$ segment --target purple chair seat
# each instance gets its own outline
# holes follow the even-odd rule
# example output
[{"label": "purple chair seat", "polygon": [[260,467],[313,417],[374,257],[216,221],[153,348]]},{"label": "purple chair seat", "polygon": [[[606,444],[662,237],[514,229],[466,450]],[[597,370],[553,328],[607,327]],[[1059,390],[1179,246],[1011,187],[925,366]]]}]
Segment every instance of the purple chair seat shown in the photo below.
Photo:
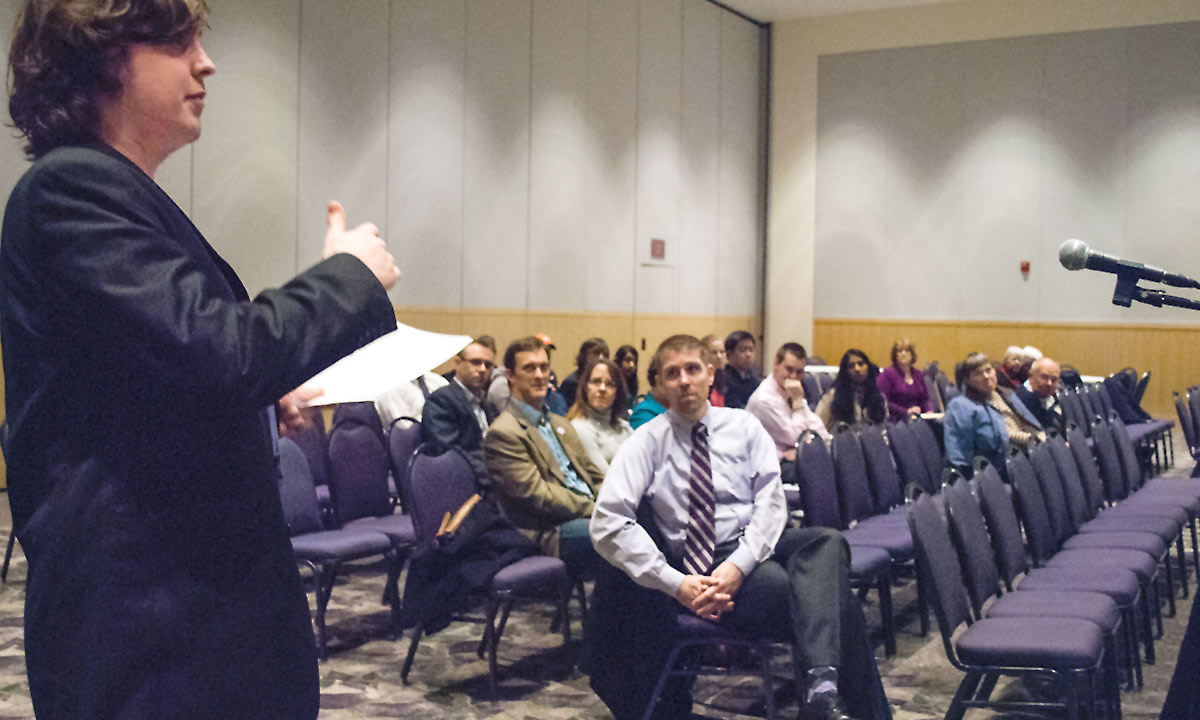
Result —
[{"label": "purple chair seat", "polygon": [[1081,669],[1094,667],[1103,650],[1103,638],[1099,627],[1089,621],[1070,618],[1026,618],[989,618],[971,625],[958,640],[957,647],[959,658],[966,663],[989,666],[1034,666]]},{"label": "purple chair seat", "polygon": [[870,545],[859,545],[851,543],[850,548],[851,556],[849,573],[853,577],[862,577],[867,578],[874,577],[881,573],[889,571],[891,563],[891,556],[886,549]]},{"label": "purple chair seat", "polygon": [[1116,548],[1090,548],[1082,549],[1061,550],[1046,561],[1049,568],[1077,567],[1082,568],[1094,568],[1097,573],[1123,568],[1132,571],[1142,583],[1147,583],[1154,578],[1158,568],[1156,559],[1141,551]]},{"label": "purple chair seat", "polygon": [[398,547],[416,544],[416,534],[411,515],[392,514],[379,517],[363,517],[345,523],[343,528],[357,530],[368,530],[384,534]]},{"label": "purple chair seat", "polygon": [[1033,590],[1072,590],[1098,592],[1110,597],[1120,606],[1131,606],[1139,595],[1139,586],[1137,577],[1132,571],[1120,572],[1097,572],[1093,569],[1073,567],[1036,568],[1028,573],[1018,587],[1018,592]]},{"label": "purple chair seat", "polygon": [[542,584],[553,582],[566,583],[566,568],[561,559],[544,556],[532,556],[518,561],[501,569],[492,579],[491,592],[505,592],[516,591]]},{"label": "purple chair seat", "polygon": [[383,553],[390,549],[390,542],[386,536],[378,532],[350,530],[334,530],[295,536],[291,539],[294,555],[298,558],[315,562],[321,562],[337,559],[344,560],[355,559]]},{"label": "purple chair seat", "polygon": [[861,545],[878,547],[884,549],[896,560],[903,561],[913,556],[913,543],[911,535],[907,528],[901,527],[890,528],[881,526],[867,527],[857,526],[841,532],[851,545]]},{"label": "purple chair seat", "polygon": [[1136,494],[1120,502],[1114,509],[1126,508],[1124,512],[1159,516],[1171,520],[1175,526],[1176,535],[1180,529],[1188,524],[1188,511],[1172,498],[1156,498],[1150,495],[1144,495]]},{"label": "purple chair seat", "polygon": [[1169,518],[1147,513],[1136,513],[1136,506],[1128,506],[1128,510],[1123,510],[1124,505],[1105,510],[1096,517],[1084,523],[1079,529],[1079,534],[1102,533],[1131,531],[1151,533],[1165,540],[1173,539],[1178,533],[1179,525]]},{"label": "purple chair seat", "polygon": [[701,618],[689,612],[681,612],[676,615],[677,628],[680,634],[691,637],[736,637],[734,633],[721,625]]},{"label": "purple chair seat", "polygon": [[1167,544],[1161,537],[1152,533],[1115,531],[1113,532],[1092,532],[1074,535],[1066,540],[1062,546],[1064,550],[1075,550],[1093,548],[1122,548],[1139,551],[1155,558],[1163,557],[1166,552]]},{"label": "purple chair seat", "polygon": [[1039,617],[1048,618],[1065,617],[1093,622],[1107,634],[1116,631],[1120,617],[1120,610],[1111,598],[1100,593],[1065,591],[1030,591],[1008,593],[1000,597],[991,605],[987,607],[986,615],[991,618],[1006,617]]}]

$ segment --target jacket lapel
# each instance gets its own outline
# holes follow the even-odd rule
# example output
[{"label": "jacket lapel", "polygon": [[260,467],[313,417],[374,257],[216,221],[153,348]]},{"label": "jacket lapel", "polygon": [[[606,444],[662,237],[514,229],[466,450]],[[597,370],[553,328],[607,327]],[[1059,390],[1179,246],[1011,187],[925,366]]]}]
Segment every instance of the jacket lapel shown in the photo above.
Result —
[{"label": "jacket lapel", "polygon": [[565,483],[565,477],[552,451],[539,431],[538,427],[528,422],[522,413],[513,408],[510,411],[526,434],[532,446],[540,456],[541,464],[547,468],[550,474],[557,478],[560,482]]}]

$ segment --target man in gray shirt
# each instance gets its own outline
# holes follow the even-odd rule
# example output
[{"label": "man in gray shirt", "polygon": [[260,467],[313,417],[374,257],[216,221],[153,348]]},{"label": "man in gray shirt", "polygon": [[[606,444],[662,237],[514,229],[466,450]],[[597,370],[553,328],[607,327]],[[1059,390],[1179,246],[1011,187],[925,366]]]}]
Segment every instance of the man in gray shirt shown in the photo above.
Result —
[{"label": "man in gray shirt", "polygon": [[789,529],[775,444],[756,418],[742,410],[710,407],[707,396],[713,370],[705,346],[692,336],[676,335],[663,342],[655,356],[671,409],[642,426],[618,451],[596,501],[590,527],[593,544],[600,555],[660,601],[743,633],[794,643],[804,668],[797,667],[798,686],[808,688],[803,701],[814,716],[829,720],[844,720],[850,717],[838,691],[844,694],[855,717],[886,718],[891,714],[866,636],[862,611],[848,584],[849,548],[838,532],[821,528]]}]

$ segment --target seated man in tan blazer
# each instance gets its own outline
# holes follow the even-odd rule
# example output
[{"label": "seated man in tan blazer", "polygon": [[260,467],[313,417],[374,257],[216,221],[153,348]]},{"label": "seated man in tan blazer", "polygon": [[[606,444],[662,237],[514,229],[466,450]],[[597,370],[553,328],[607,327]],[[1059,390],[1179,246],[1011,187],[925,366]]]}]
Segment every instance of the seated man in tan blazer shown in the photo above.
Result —
[{"label": "seated man in tan blazer", "polygon": [[512,397],[507,407],[490,426],[483,443],[485,462],[502,507],[514,524],[531,534],[538,541],[544,554],[561,557],[573,573],[588,574],[602,562],[592,547],[588,530],[590,518],[603,475],[590,459],[571,424],[563,417],[549,413],[544,404],[549,386],[549,361],[545,346],[538,338],[531,336],[513,341],[505,351],[504,362]]}]

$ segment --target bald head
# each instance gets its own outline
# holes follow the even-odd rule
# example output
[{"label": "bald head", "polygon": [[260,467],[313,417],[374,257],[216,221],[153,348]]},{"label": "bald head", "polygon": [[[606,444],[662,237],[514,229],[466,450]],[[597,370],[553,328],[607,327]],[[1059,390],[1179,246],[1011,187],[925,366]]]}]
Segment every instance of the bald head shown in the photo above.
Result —
[{"label": "bald head", "polygon": [[1059,384],[1061,372],[1059,364],[1049,357],[1043,357],[1033,362],[1029,376],[1029,384],[1034,393],[1043,398],[1047,398],[1054,394]]}]

